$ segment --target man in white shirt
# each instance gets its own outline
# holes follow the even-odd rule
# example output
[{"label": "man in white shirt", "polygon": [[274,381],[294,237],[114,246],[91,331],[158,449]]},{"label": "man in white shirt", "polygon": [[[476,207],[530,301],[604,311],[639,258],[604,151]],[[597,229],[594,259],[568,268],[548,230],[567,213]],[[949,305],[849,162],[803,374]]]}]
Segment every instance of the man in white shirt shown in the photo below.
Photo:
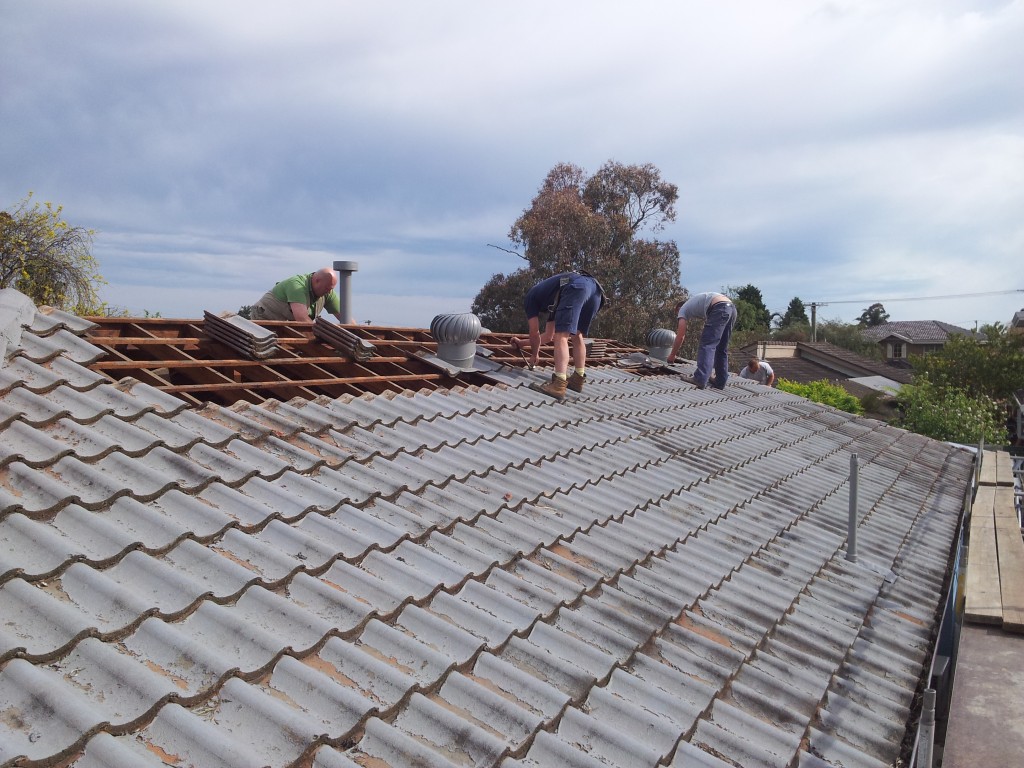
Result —
[{"label": "man in white shirt", "polygon": [[776,377],[772,368],[768,363],[760,360],[756,357],[752,357],[749,362],[740,372],[740,378],[753,380],[770,387],[774,384]]}]

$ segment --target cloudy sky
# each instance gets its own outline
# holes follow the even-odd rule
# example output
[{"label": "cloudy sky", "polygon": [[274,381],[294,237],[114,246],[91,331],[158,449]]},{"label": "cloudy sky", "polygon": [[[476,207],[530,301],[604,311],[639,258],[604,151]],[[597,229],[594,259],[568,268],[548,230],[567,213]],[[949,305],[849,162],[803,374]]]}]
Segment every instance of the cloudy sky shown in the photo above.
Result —
[{"label": "cloudy sky", "polygon": [[340,260],[357,261],[352,307],[358,321],[423,327],[439,312],[463,312],[490,275],[520,267],[506,236],[554,164],[567,161],[594,173],[604,162],[653,163],[680,191],[677,220],[656,236],[679,244],[683,285],[695,292],[754,283],[771,310],[784,311],[791,298],[823,303],[818,318],[852,320],[871,302],[882,299],[893,320],[938,319],[962,325],[1011,320],[1024,295],[1024,0],[503,0],[216,0],[0,1],[0,208],[12,208],[28,194],[63,205],[66,221],[93,229],[106,301],[131,312],[191,318],[252,303],[277,280]]}]

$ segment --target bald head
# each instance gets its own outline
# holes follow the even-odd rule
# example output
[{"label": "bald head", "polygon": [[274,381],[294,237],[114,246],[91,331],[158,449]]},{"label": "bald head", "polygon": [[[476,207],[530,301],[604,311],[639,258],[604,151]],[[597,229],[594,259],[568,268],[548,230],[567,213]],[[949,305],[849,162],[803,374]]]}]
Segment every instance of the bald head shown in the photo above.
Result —
[{"label": "bald head", "polygon": [[337,275],[330,267],[325,267],[314,272],[311,281],[311,285],[313,292],[316,297],[320,297],[325,295],[333,289],[337,283]]}]

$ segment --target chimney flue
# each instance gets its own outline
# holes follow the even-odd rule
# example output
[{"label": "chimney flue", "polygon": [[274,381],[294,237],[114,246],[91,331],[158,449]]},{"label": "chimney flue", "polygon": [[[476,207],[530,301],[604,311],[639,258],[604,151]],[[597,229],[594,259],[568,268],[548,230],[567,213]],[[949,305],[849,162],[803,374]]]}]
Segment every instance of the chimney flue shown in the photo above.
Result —
[{"label": "chimney flue", "polygon": [[351,311],[351,274],[358,270],[358,263],[354,261],[334,261],[333,267],[339,274],[338,290],[340,305],[340,314],[346,323],[354,323],[354,319]]}]

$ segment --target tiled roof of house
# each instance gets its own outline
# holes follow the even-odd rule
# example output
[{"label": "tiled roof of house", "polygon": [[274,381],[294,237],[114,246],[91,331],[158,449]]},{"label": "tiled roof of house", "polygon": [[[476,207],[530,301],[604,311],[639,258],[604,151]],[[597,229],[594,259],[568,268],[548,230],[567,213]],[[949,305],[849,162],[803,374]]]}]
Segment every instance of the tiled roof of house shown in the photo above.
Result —
[{"label": "tiled roof of house", "polygon": [[[827,342],[783,342],[773,341],[767,344],[767,360],[778,377],[801,383],[808,383],[822,380],[837,382],[852,378],[879,376],[900,384],[913,382],[912,370],[895,365],[871,359]],[[743,347],[733,361],[738,366],[744,365],[748,356],[765,354],[765,342],[754,342]],[[772,354],[772,350],[778,351],[782,347],[784,354]],[[864,393],[873,391],[866,387],[861,387]]]},{"label": "tiled roof of house", "polygon": [[[970,452],[737,379],[723,391],[699,390],[655,366],[593,367],[583,393],[560,404],[524,385],[545,373],[501,365],[487,384],[193,406],[149,383],[128,379],[115,383],[89,367],[104,351],[87,341],[90,324],[60,313],[45,314],[0,293],[0,336],[6,345],[0,385],[0,765],[147,768],[156,766],[342,768],[602,766],[890,766],[913,724],[915,693],[928,669],[935,620],[972,465]],[[849,469],[853,452],[861,462],[858,562],[845,557]]]},{"label": "tiled roof of house", "polygon": [[984,335],[950,324],[939,321],[931,320],[927,321],[896,321],[866,328],[861,332],[865,337],[878,341],[892,336],[896,336],[909,343],[916,344],[926,344],[943,343],[953,336],[967,336],[985,339]]},{"label": "tiled roof of house", "polygon": [[910,383],[914,380],[912,371],[906,368],[869,358],[833,344],[825,342],[799,342],[798,347],[802,350],[807,350],[805,357],[813,357],[819,360],[833,360],[837,365],[848,366],[861,375],[872,375],[881,376],[900,383]]},{"label": "tiled roof of house", "polygon": [[[91,318],[83,329],[83,338],[97,349],[95,358],[89,362],[89,368],[114,380],[130,377],[197,406],[207,403],[230,405],[238,401],[257,403],[269,400],[312,399],[320,396],[335,397],[398,389],[430,391],[486,383],[489,379],[463,370],[457,379],[436,360],[438,344],[426,329],[351,325],[342,327],[319,320],[315,324],[269,321],[250,325],[267,334],[257,341],[272,342],[273,355],[244,355],[209,330],[214,317],[203,320],[151,318]],[[509,335],[483,332],[478,343],[496,365],[522,362],[509,348]],[[612,362],[638,349],[610,340],[594,340],[587,358],[594,364]],[[550,363],[550,350],[544,349],[541,364]],[[349,340],[347,345],[336,337],[340,332]],[[322,329],[336,329],[328,336]]]}]

